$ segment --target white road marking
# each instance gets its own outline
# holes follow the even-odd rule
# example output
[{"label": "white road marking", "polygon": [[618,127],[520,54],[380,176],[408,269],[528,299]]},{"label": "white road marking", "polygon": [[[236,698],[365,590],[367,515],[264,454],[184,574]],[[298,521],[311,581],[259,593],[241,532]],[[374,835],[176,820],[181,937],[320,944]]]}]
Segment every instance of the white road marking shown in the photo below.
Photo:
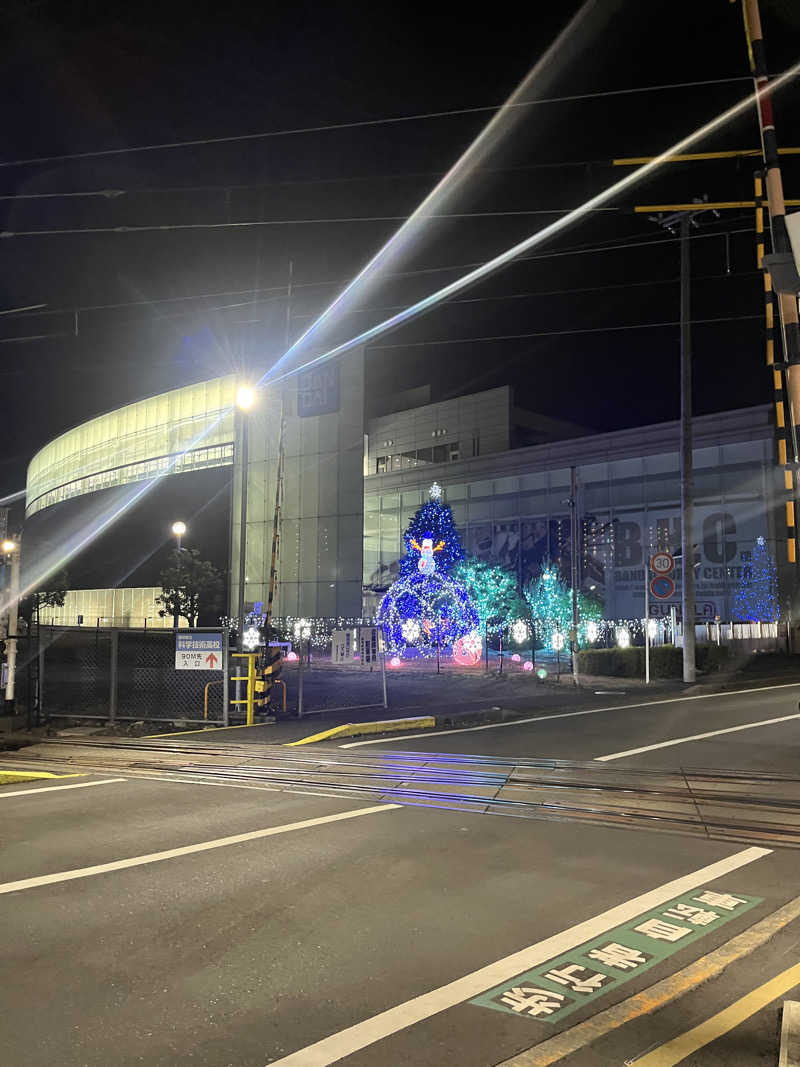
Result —
[{"label": "white road marking", "polygon": [[520,719],[504,722],[484,724],[478,726],[437,731],[428,731],[398,736],[346,743],[337,747],[347,748],[386,743],[392,743],[421,737],[425,738],[460,733],[519,726],[531,723],[556,721],[561,718],[581,716],[684,702],[684,701],[722,698],[794,687],[799,687],[800,683],[782,683],[777,685],[753,688],[744,690],[693,695],[652,701],[582,710],[554,715]]},{"label": "white road marking", "polygon": [[658,887],[450,983],[398,1005],[271,1063],[271,1067],[325,1067],[400,1031],[459,1004],[547,960],[560,955],[673,898],[740,868],[771,853],[770,849],[751,847]]},{"label": "white road marking", "polygon": [[771,725],[788,721],[800,719],[800,713],[744,724],[731,727],[669,740],[641,747],[596,757],[594,759],[602,762],[615,760],[625,757],[639,754],[735,732]]},{"label": "white road marking", "polygon": [[381,805],[356,809],[235,835],[107,863],[0,884],[0,895],[41,886],[54,884],[148,864],[286,833],[293,831],[350,819],[366,815],[399,809],[403,805],[391,804]]},{"label": "white road marking", "polygon": [[12,797],[36,795],[58,790],[76,789],[111,784],[128,780],[123,778],[113,778],[115,779],[98,780],[86,782],[63,785],[51,786],[46,786],[38,788],[12,791],[0,793],[0,800]]}]

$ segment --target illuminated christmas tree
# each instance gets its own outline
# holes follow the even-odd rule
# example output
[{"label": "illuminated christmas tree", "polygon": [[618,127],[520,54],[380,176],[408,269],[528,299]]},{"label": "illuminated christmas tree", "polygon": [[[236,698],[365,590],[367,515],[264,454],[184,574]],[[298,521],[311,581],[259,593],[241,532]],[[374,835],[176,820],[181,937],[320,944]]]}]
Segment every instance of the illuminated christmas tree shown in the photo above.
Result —
[{"label": "illuminated christmas tree", "polygon": [[435,482],[430,491],[430,499],[417,510],[404,534],[406,553],[400,562],[401,576],[388,590],[379,607],[377,621],[383,629],[387,649],[394,653],[431,656],[451,653],[454,645],[461,639],[475,633],[479,626],[478,616],[463,585],[450,576],[450,569],[464,558],[463,548],[449,507],[441,502],[441,489]]},{"label": "illuminated christmas tree", "polygon": [[[538,578],[530,582],[524,592],[530,610],[535,634],[545,647],[554,648],[558,643],[563,648],[572,625],[572,590],[560,576],[557,568],[552,562],[546,561]],[[598,624],[603,614],[597,600],[578,592],[578,639],[580,644],[587,640],[587,628],[591,623]]]},{"label": "illuminated christmas tree", "polygon": [[733,614],[735,619],[742,621],[776,622],[780,614],[776,565],[774,559],[767,549],[765,538],[761,536],[756,540],[749,566],[744,567],[740,585],[734,597]]},{"label": "illuminated christmas tree", "polygon": [[463,584],[478,615],[482,630],[497,631],[511,624],[516,620],[527,621],[529,614],[527,605],[519,592],[516,575],[498,564],[472,557],[458,564],[454,575]]}]

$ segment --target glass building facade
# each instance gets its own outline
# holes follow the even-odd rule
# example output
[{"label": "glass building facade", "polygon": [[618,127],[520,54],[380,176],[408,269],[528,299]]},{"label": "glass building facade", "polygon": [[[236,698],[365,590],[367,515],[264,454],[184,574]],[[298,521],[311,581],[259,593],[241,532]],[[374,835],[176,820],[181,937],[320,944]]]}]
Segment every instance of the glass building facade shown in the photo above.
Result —
[{"label": "glass building facade", "polygon": [[28,517],[43,509],[76,496],[152,478],[156,476],[231,464],[233,460],[235,377],[227,376],[184,387],[122,407],[77,426],[50,442],[33,457],[28,467],[26,511]]}]

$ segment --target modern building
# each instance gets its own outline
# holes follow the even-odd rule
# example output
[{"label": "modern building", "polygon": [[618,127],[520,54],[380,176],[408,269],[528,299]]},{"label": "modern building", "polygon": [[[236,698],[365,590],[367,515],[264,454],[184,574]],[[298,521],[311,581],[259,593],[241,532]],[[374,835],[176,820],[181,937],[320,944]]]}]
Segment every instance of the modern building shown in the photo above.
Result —
[{"label": "modern building", "polygon": [[[363,351],[358,351],[260,393],[259,405],[246,415],[235,410],[236,382],[232,376],[192,385],[118,409],[63,434],[34,455],[28,473],[24,563],[31,577],[66,560],[86,620],[96,617],[87,591],[96,590],[97,617],[108,615],[109,589],[129,586],[148,591],[125,603],[149,603],[170,542],[169,526],[176,517],[188,522],[187,546],[197,547],[228,576],[228,607],[237,604],[243,441],[247,432],[247,540],[245,601],[249,609],[267,599],[275,507],[278,442],[283,419],[285,456],[276,615],[352,618],[371,613],[397,572],[403,530],[434,480],[442,485],[469,553],[503,563],[527,583],[549,557],[568,571],[572,540],[571,474],[575,470],[579,576],[582,587],[604,597],[606,618],[642,617],[646,557],[655,548],[677,549],[680,543],[678,423],[668,423],[602,434],[516,408],[508,386],[431,404],[428,390],[416,391],[413,406],[402,396],[373,418],[364,417]],[[783,601],[794,591],[794,570],[786,565],[786,527],[769,408],[757,407],[695,418],[695,467],[697,611],[700,619],[730,618],[733,598],[757,538],[763,535],[778,564]],[[666,613],[680,599],[676,596],[651,604],[651,613]]]}]

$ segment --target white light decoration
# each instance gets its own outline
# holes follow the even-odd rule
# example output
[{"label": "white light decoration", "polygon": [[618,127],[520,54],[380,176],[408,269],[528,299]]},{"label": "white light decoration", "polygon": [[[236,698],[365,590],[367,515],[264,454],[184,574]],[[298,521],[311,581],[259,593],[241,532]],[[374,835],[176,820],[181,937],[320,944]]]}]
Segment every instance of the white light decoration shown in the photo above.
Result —
[{"label": "white light decoration", "polygon": [[554,631],[551,639],[551,643],[554,650],[559,651],[563,649],[565,644],[565,639],[564,634],[558,631]]},{"label": "white light decoration", "polygon": [[295,621],[294,626],[294,636],[296,640],[306,640],[310,638],[311,634],[311,626],[307,619],[300,619]]},{"label": "white light decoration", "polygon": [[594,621],[588,621],[586,629],[586,637],[589,642],[593,643],[598,639],[599,633],[598,624]]},{"label": "white light decoration", "polygon": [[630,647],[631,639],[630,631],[626,627],[622,627],[617,630],[616,637],[617,645],[622,649],[626,649]]},{"label": "white light decoration", "polygon": [[436,501],[440,500],[442,493],[442,488],[435,480],[429,490],[429,495],[431,499]]},{"label": "white light decoration", "polygon": [[511,635],[514,641],[518,644],[522,644],[529,639],[529,629],[527,624],[522,620],[516,620],[511,626]]},{"label": "white light decoration", "polygon": [[651,641],[657,636],[658,630],[658,621],[654,618],[650,618],[647,624],[647,628],[648,636]]},{"label": "white light decoration", "polygon": [[242,637],[243,647],[248,651],[253,651],[259,646],[261,638],[260,632],[255,626],[251,626],[244,630]]},{"label": "white light decoration", "polygon": [[401,625],[401,632],[404,640],[408,643],[412,643],[416,641],[420,634],[421,630],[419,622],[415,619],[411,618],[406,618]]}]

